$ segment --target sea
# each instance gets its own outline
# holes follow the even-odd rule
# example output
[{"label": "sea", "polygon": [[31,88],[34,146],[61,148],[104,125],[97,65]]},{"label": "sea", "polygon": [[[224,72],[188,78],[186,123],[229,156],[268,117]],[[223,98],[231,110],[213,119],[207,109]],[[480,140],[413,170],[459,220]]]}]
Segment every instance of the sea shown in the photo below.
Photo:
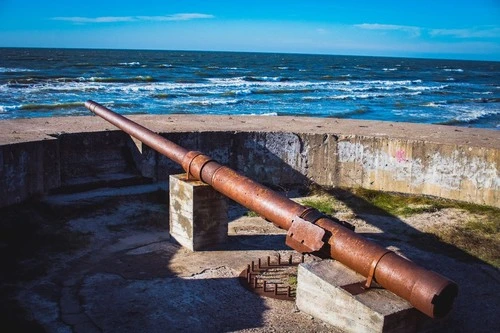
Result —
[{"label": "sea", "polygon": [[444,60],[330,55],[178,51],[62,49],[0,48],[0,119],[67,116],[72,115],[90,115],[83,102],[90,99],[102,104],[121,114],[180,114],[290,116],[341,118],[437,124],[500,129],[500,62]]}]

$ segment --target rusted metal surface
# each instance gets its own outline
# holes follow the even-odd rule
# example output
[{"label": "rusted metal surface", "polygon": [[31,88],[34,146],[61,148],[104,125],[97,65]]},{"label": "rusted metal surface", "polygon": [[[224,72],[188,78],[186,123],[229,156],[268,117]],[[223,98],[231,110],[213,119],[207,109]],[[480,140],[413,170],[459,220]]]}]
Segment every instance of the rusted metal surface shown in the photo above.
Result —
[{"label": "rusted metal surface", "polygon": [[[88,109],[182,166],[189,176],[200,180],[212,186],[216,190],[282,228],[290,231],[287,236],[287,244],[301,253],[313,253],[321,257],[330,257],[342,263],[357,272],[367,277],[366,285],[370,285],[374,281],[408,301],[416,308],[430,317],[443,317],[450,311],[454,300],[458,292],[458,285],[435,272],[427,270],[372,242],[355,233],[347,224],[322,214],[311,208],[303,206],[285,197],[196,151],[189,151],[136,123],[92,101],[88,101],[84,104]],[[306,227],[303,223],[311,223],[311,227]]]},{"label": "rusted metal surface", "polygon": [[263,296],[284,300],[294,301],[296,296],[296,286],[297,266],[304,261],[304,254],[298,259],[293,257],[293,255],[289,255],[288,260],[282,261],[280,253],[275,260],[268,256],[264,262],[259,258],[257,262],[253,261],[247,267],[239,276],[240,283],[249,290]]},{"label": "rusted metal surface", "polygon": [[325,234],[325,230],[299,217],[295,217],[288,231],[286,239],[286,244],[291,247],[295,249],[300,253],[311,253],[319,251],[324,245],[324,242],[322,240]]}]

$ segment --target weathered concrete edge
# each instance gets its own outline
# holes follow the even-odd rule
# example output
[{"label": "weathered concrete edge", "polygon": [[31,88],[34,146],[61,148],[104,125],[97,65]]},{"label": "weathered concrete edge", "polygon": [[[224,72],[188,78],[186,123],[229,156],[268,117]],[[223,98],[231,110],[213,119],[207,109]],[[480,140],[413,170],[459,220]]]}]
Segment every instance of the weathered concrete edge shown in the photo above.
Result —
[{"label": "weathered concrete edge", "polygon": [[[378,190],[431,195],[500,207],[500,179],[499,175],[500,157],[500,131],[396,123],[391,127],[391,123],[310,118],[266,117],[263,125],[262,117],[180,116],[134,116],[134,120],[156,131],[176,134],[176,138],[187,138],[188,148],[194,149],[203,141],[203,151],[210,150],[219,155],[219,160],[258,180],[264,179],[271,183],[277,184],[295,182],[283,172],[284,166],[320,185],[369,188]],[[96,117],[70,117],[66,118],[35,119],[8,121],[10,130],[17,133],[10,142],[0,145],[0,206],[22,201],[31,196],[60,186],[62,158],[58,136],[64,131],[68,135],[84,132],[89,135],[115,129],[110,125]],[[161,162],[154,154],[143,154],[142,173],[158,169]],[[327,130],[332,121],[342,127],[343,131]],[[430,133],[445,131],[439,138],[426,135],[422,131]],[[458,138],[456,132],[471,140],[468,144]],[[406,138],[401,135],[399,125],[405,128]],[[231,154],[238,154],[231,164],[228,159]],[[266,165],[252,168],[248,166],[261,163]],[[345,133],[350,125],[354,133]],[[0,128],[6,124],[0,121]]]},{"label": "weathered concrete edge", "polygon": [[[450,126],[395,122],[324,118],[279,116],[281,117],[247,116],[187,115],[130,115],[129,118],[156,132],[204,132],[211,131],[268,132],[281,132],[350,135],[372,137],[386,137],[438,143],[443,144],[462,144],[473,147],[500,148],[500,131],[489,129],[470,128]],[[73,116],[69,117],[37,118],[5,120],[0,120],[0,145],[22,142],[45,140],[64,133],[97,132],[117,129],[97,116]]]}]

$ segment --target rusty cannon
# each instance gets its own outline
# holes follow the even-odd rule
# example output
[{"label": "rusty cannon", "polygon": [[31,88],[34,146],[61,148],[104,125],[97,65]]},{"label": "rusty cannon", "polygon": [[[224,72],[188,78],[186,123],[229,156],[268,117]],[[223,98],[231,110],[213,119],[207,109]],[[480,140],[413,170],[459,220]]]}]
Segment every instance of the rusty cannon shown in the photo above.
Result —
[{"label": "rusty cannon", "polygon": [[260,215],[277,226],[287,230],[286,244],[300,253],[310,253],[323,258],[332,258],[368,278],[364,287],[369,288],[374,282],[410,302],[416,309],[433,318],[444,317],[451,309],[459,287],[452,281],[435,272],[423,268],[391,251],[364,238],[336,219],[325,215],[314,209],[297,203],[242,175],[226,166],[222,165],[198,151],[190,151],[166,139],[160,135],[126,118],[93,101],[85,102],[85,107],[138,140],[182,166],[187,175],[210,185],[219,192]]}]

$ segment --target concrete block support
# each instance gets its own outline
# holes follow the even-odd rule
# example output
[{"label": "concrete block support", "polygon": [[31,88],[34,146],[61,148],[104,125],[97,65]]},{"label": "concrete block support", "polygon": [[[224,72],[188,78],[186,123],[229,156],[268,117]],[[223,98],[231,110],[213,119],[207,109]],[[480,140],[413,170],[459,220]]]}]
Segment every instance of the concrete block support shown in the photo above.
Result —
[{"label": "concrete block support", "polygon": [[407,301],[384,289],[372,288],[355,296],[343,288],[354,283],[367,281],[364,277],[349,269],[336,261],[330,260],[324,260],[300,265],[298,269],[298,279],[296,305],[300,310],[326,322],[346,332],[415,332],[429,329],[429,319],[412,307]]},{"label": "concrete block support", "polygon": [[188,180],[186,174],[170,175],[170,234],[181,245],[193,251],[199,250],[222,243],[227,239],[228,228],[227,205],[226,198],[215,190],[210,186],[202,182],[194,180]]}]

